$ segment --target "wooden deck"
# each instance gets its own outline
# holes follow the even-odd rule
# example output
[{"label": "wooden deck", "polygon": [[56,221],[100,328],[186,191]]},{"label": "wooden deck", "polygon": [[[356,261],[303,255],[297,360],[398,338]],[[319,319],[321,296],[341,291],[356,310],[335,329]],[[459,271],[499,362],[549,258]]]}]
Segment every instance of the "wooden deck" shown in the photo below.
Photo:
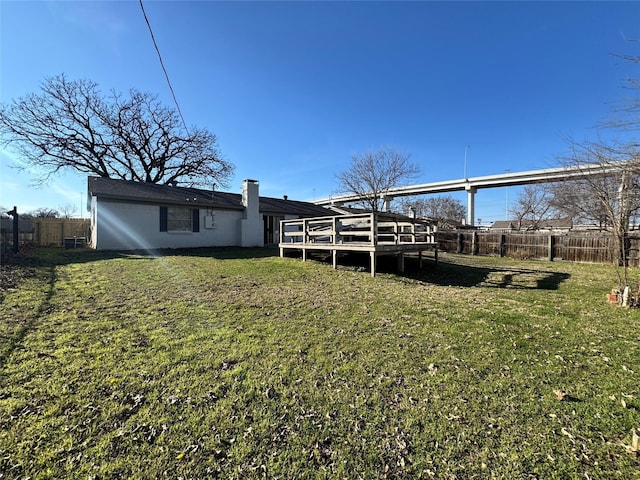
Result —
[{"label": "wooden deck", "polygon": [[302,252],[303,262],[307,259],[308,251],[328,251],[332,253],[333,268],[337,267],[337,257],[340,252],[370,252],[371,275],[376,276],[376,257],[382,255],[395,255],[398,259],[398,271],[404,272],[404,253],[417,252],[422,263],[422,251],[433,251],[437,263],[437,245],[435,237],[436,231],[434,226],[428,222],[413,220],[401,220],[382,214],[364,213],[366,214],[341,215],[280,221],[280,256],[284,256],[286,250],[297,250]]}]

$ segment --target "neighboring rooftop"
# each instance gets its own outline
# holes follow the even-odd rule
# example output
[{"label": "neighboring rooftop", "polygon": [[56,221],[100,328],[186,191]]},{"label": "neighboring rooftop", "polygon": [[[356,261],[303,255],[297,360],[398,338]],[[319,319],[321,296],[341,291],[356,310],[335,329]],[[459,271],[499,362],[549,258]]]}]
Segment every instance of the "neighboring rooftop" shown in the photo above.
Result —
[{"label": "neighboring rooftop", "polygon": [[497,221],[492,224],[490,228],[493,230],[519,230],[523,231],[532,230],[568,230],[573,227],[573,223],[571,219],[563,218],[558,219],[551,219],[541,220],[536,222],[531,220],[523,220],[519,222],[516,220],[507,220]]}]

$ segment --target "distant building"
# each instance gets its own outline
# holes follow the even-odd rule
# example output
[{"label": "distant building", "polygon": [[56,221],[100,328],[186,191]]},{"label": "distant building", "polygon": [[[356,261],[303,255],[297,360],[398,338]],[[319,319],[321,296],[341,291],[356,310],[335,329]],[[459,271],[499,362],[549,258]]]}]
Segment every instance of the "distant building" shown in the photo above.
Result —
[{"label": "distant building", "polygon": [[540,231],[545,232],[569,232],[573,227],[573,223],[571,219],[566,218],[562,219],[546,219],[538,221],[526,220],[519,221],[515,220],[511,220],[497,221],[492,224],[490,228],[491,231],[512,232]]}]

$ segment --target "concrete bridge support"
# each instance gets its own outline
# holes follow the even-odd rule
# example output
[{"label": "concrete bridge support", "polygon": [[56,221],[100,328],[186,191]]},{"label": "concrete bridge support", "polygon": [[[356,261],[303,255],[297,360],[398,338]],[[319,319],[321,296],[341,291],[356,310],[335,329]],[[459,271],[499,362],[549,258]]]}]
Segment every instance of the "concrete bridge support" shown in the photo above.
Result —
[{"label": "concrete bridge support", "polygon": [[477,188],[469,186],[466,186],[465,189],[467,193],[467,224],[471,226],[475,225],[474,224],[475,210],[475,193],[477,192]]}]

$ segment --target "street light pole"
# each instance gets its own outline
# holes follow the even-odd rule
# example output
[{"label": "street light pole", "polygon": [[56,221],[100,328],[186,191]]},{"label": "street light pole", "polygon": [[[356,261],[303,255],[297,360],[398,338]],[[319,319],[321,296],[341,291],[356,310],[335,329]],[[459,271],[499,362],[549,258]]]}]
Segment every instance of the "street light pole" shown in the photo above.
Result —
[{"label": "street light pole", "polygon": [[[506,197],[505,216],[505,220],[509,221],[509,188],[507,185],[506,190]],[[505,173],[509,173],[510,171],[510,169],[505,169]]]},{"label": "street light pole", "polygon": [[469,145],[468,144],[465,148],[464,159],[464,178],[466,181],[467,177],[467,151],[469,147]]}]

